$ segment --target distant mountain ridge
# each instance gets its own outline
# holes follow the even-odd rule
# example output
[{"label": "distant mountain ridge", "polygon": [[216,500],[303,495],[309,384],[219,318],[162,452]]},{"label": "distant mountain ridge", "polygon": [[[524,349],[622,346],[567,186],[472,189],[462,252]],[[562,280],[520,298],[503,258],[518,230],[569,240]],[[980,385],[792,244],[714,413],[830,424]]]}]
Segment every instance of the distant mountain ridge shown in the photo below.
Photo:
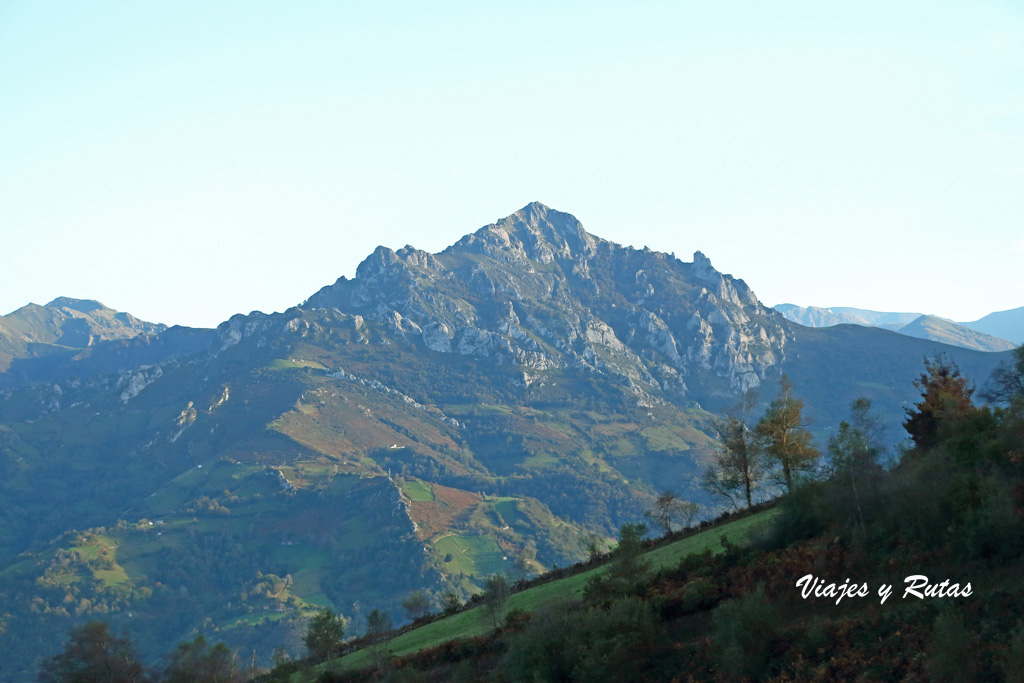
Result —
[{"label": "distant mountain ridge", "polygon": [[[998,323],[982,322],[1001,314],[994,314],[974,323],[957,323],[937,316],[914,313],[881,312],[849,307],[803,307],[792,304],[780,304],[773,307],[789,320],[810,327],[829,327],[842,324],[853,324],[887,329],[911,336],[982,351],[1003,351],[1015,348],[1015,344],[1007,338],[1001,338],[985,331],[983,327],[990,329],[1014,330],[1019,322],[1020,332],[1024,336],[1024,308],[1005,312],[1010,315],[998,319]],[[1019,316],[1012,315],[1018,310],[1022,312]]]},{"label": "distant mountain ridge", "polygon": [[978,320],[961,324],[972,329],[1020,344],[1024,344],[1024,306],[1013,309],[991,313]]},{"label": "distant mountain ridge", "polygon": [[125,313],[111,309],[96,301],[58,297],[44,306],[31,303],[9,314],[0,317],[0,372],[7,370],[14,359],[36,357],[69,349],[85,349],[100,341],[130,339],[140,335],[156,335],[167,329],[166,325],[145,322]]}]

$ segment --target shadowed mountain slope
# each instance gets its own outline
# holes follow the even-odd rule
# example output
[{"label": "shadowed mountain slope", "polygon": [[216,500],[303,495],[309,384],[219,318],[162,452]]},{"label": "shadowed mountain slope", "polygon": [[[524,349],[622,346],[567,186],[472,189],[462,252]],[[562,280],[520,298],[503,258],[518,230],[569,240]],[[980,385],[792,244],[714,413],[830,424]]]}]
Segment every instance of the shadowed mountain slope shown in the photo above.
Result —
[{"label": "shadowed mountain slope", "polygon": [[960,323],[974,330],[1005,339],[1018,344],[1024,343],[1024,307],[992,313],[976,321]]}]

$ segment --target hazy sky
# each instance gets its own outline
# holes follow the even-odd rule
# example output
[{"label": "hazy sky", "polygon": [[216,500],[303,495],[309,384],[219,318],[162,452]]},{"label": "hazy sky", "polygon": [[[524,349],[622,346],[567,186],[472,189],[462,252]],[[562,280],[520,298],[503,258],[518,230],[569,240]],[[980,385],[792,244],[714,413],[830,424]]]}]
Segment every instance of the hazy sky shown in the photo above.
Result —
[{"label": "hazy sky", "polygon": [[1019,0],[800,2],[731,1],[510,3],[449,2],[67,2],[0,0],[0,314],[62,295],[91,298],[156,322],[212,326],[237,312],[284,310],[354,268],[378,244],[437,250],[534,200],[576,215],[590,232],[617,242],[675,253],[685,261],[701,249],[719,269],[745,279],[764,302],[928,312],[963,321],[1024,304],[1024,3]]}]

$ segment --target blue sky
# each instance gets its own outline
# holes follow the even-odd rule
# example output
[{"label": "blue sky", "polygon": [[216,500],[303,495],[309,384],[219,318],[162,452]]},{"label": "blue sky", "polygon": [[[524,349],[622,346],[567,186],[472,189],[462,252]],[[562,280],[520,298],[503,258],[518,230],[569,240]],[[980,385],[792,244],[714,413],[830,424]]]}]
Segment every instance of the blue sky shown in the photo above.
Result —
[{"label": "blue sky", "polygon": [[0,12],[0,314],[62,295],[94,299],[152,321],[211,326],[238,312],[284,310],[354,268],[378,244],[436,250],[534,200],[576,215],[591,232],[616,242],[689,256],[701,249],[719,269],[746,280],[763,301],[927,312],[965,321],[1024,303],[1024,2],[580,2],[552,3],[222,2],[5,2]]}]

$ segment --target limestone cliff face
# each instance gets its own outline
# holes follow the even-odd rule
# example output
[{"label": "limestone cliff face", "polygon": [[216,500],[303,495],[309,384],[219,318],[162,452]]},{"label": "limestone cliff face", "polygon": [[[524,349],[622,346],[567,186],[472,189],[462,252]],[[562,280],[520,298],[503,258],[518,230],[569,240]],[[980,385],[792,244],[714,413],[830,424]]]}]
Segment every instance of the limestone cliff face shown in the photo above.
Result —
[{"label": "limestone cliff face", "polygon": [[728,393],[757,386],[782,362],[787,337],[782,316],[762,305],[744,282],[718,272],[707,257],[697,251],[691,264],[664,253],[626,248],[589,234],[575,217],[535,203],[467,236],[437,255],[408,246],[396,251],[381,246],[361,263],[353,280],[342,278],[312,296],[301,308],[326,309],[388,326],[395,341],[438,353],[485,357],[520,369],[523,384],[540,380],[548,369],[571,368],[615,377],[642,402],[689,395],[692,385],[716,385]]}]

